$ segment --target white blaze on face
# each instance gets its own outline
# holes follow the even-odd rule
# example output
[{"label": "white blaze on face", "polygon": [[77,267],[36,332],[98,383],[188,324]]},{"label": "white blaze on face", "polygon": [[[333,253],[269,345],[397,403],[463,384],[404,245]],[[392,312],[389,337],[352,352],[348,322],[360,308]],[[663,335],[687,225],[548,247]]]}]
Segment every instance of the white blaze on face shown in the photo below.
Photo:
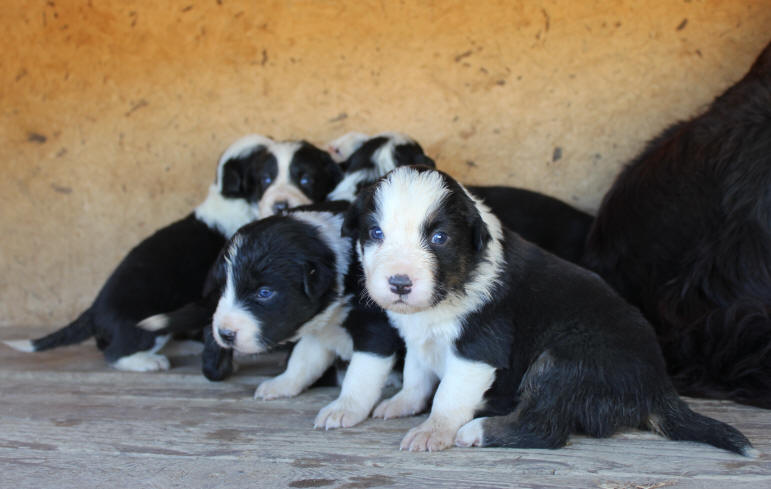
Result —
[{"label": "white blaze on face", "polygon": [[[445,187],[439,173],[433,172],[420,172],[407,168],[399,168],[391,173],[378,187],[375,194],[375,219],[385,238],[381,241],[368,241],[361,251],[361,255],[368,293],[376,303],[385,309],[401,313],[412,313],[431,307],[434,294],[436,261],[424,237],[423,228],[437,210],[448,191]],[[397,275],[406,275],[412,284],[410,293],[401,295],[393,291],[389,279]]]},{"label": "white blaze on face", "polygon": [[273,215],[275,212],[273,208],[277,202],[286,202],[289,208],[313,203],[291,180],[290,167],[294,155],[301,146],[300,142],[273,142],[269,147],[271,153],[275,156],[277,163],[277,175],[263,195],[258,204],[260,218],[264,218]]},{"label": "white blaze on face", "polygon": [[[212,332],[217,343],[226,348],[232,348],[239,353],[257,353],[265,351],[266,347],[259,339],[261,335],[261,324],[249,311],[242,307],[237,298],[231,270],[229,263],[225,289],[220,299],[212,320]],[[236,334],[235,341],[232,345],[222,340],[222,333],[225,329]]]}]

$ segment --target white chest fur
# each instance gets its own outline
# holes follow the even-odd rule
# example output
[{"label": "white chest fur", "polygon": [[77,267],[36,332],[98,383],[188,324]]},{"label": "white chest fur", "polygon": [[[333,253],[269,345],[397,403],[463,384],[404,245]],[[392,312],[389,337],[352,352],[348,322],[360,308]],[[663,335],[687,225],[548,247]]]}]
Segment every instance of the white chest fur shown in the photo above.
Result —
[{"label": "white chest fur", "polygon": [[449,358],[455,356],[454,343],[461,331],[461,324],[457,317],[452,315],[437,314],[436,310],[409,314],[399,314],[388,311],[389,318],[396,327],[405,342],[407,350],[416,353],[417,358],[441,380],[444,376]]}]

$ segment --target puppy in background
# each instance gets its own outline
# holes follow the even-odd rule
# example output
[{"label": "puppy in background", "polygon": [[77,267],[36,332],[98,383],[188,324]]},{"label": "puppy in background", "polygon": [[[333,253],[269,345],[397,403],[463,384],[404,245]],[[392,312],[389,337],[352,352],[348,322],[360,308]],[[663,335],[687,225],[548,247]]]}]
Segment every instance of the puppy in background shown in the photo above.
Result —
[{"label": "puppy in background", "polygon": [[[653,330],[637,310],[615,294],[597,275],[547,253],[504,228],[489,209],[448,175],[426,167],[401,167],[362,193],[352,205],[343,224],[344,234],[355,238],[357,253],[362,264],[367,293],[386,313],[406,343],[403,388],[394,396],[378,404],[373,416],[387,418],[415,415],[432,405],[429,419],[406,434],[400,448],[413,451],[443,450],[452,444],[528,448],[557,448],[565,445],[570,434],[578,431],[593,437],[608,437],[622,427],[644,427],[672,439],[698,441],[748,456],[754,452],[748,440],[734,428],[691,411],[677,395],[667,375]],[[372,378],[380,378],[383,372],[371,372]]]},{"label": "puppy in background", "polygon": [[612,284],[624,298],[638,306],[655,327],[671,375],[678,390],[685,395],[727,399],[771,410],[771,43],[762,52],[745,77],[716,99],[704,114],[671,127],[647,145],[646,149],[620,173],[603,201],[588,239],[584,263]]},{"label": "puppy in background", "polygon": [[[494,211],[503,224],[528,240],[564,259],[578,264],[583,254],[585,240],[593,221],[592,216],[571,206],[561,200],[533,191],[509,186],[468,186],[471,193],[480,198]],[[348,156],[341,165],[345,173],[344,178],[330,194],[327,200],[340,200],[353,201],[361,190],[389,172],[400,166],[418,164],[435,167],[434,161],[425,154],[420,144],[405,134],[390,132],[380,134],[368,139],[361,133],[347,133],[328,145],[331,151],[339,157]]]},{"label": "puppy in background", "polygon": [[92,305],[69,325],[47,336],[34,340],[16,340],[5,343],[21,351],[39,351],[80,342],[94,336],[108,363],[120,370],[147,371],[169,369],[169,360],[157,353],[169,336],[138,328],[137,323],[142,321],[162,327],[165,319],[162,313],[174,310],[200,297],[207,274],[225,241],[240,227],[258,217],[261,209],[269,213],[283,210],[293,202],[306,203],[312,198],[320,199],[341,179],[341,172],[326,153],[304,142],[275,142],[263,136],[251,135],[236,141],[223,154],[218,163],[215,183],[210,187],[208,197],[189,216],[158,231],[131,250],[109,277]]}]

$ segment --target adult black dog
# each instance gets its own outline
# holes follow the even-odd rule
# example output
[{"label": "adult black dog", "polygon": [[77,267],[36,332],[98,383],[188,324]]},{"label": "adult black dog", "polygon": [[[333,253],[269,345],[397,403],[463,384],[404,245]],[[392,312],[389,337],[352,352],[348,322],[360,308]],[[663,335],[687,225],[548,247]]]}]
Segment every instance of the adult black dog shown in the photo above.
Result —
[{"label": "adult black dog", "polygon": [[[596,437],[608,437],[622,427],[644,427],[673,439],[706,443],[742,454],[754,453],[747,439],[733,427],[692,412],[676,393],[668,377],[653,330],[637,309],[627,303],[595,274],[551,255],[503,227],[492,211],[448,175],[426,167],[400,167],[363,192],[352,205],[343,223],[343,234],[355,237],[368,295],[386,312],[406,344],[403,388],[376,408],[373,416],[388,418],[412,415],[425,409],[433,398],[430,417],[404,437],[401,448],[416,451],[446,449],[454,440],[460,445],[506,446],[524,448],[556,448],[564,445],[573,431]],[[471,420],[482,413],[493,416]]]},{"label": "adult black dog", "polygon": [[671,127],[650,143],[640,156],[622,171],[604,199],[588,239],[584,261],[641,310],[654,325],[676,388],[683,394],[726,399],[771,409],[771,45],[767,46],[746,76],[715,100],[704,114]]}]

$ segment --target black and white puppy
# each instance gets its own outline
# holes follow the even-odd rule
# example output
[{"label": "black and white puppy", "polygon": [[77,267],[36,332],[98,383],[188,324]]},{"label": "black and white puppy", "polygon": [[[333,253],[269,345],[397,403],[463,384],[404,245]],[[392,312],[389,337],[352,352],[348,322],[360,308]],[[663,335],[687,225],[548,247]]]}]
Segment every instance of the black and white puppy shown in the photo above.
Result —
[{"label": "black and white puppy", "polygon": [[227,149],[219,160],[215,183],[210,187],[208,197],[189,216],[158,231],[131,250],[109,277],[92,305],[69,325],[47,336],[34,340],[18,340],[5,343],[21,351],[39,351],[80,342],[94,336],[107,361],[114,367],[122,370],[145,371],[169,369],[169,360],[157,352],[169,337],[135,327],[139,321],[164,322],[163,312],[174,310],[200,297],[206,276],[226,240],[241,226],[257,218],[261,209],[269,214],[288,205],[322,199],[341,178],[341,173],[327,153],[304,142],[275,142],[262,136],[252,135],[238,140]]},{"label": "black and white puppy", "polygon": [[337,163],[342,163],[349,158],[351,154],[357,150],[360,146],[370,138],[368,135],[360,132],[349,132],[333,140],[326,144],[325,148],[332,158]]},{"label": "black and white puppy", "polygon": [[[503,224],[532,242],[564,259],[578,264],[583,254],[585,240],[593,221],[592,216],[569,205],[556,198],[533,191],[520,188],[503,186],[469,186],[469,190],[491,207]],[[397,167],[418,164],[434,167],[434,161],[424,154],[422,147],[415,140],[404,134],[391,132],[380,134],[368,139],[361,133],[350,133],[342,136],[328,145],[336,155],[349,157],[341,164],[345,173],[344,178],[330,194],[328,199],[352,201],[361,190]]]},{"label": "black and white puppy", "polygon": [[681,394],[726,399],[771,409],[771,44],[765,48],[746,76],[715,100],[706,112],[691,120],[674,125],[648,144],[647,148],[622,171],[605,197],[588,239],[585,264],[605,278],[625,298],[639,307],[656,328],[671,377]]},{"label": "black and white puppy", "polygon": [[382,307],[406,343],[403,387],[395,396],[378,404],[373,416],[387,418],[412,415],[425,410],[433,396],[430,417],[405,435],[400,448],[415,451],[446,449],[450,444],[531,448],[563,447],[572,431],[595,437],[608,437],[622,427],[645,427],[672,439],[702,442],[742,454],[751,454],[751,445],[741,433],[726,424],[692,412],[677,395],[668,378],[653,330],[638,311],[615,294],[597,275],[547,253],[502,227],[490,210],[448,175],[425,167],[400,167],[361,194],[348,212],[343,227],[346,235],[355,236],[369,296]]},{"label": "black and white puppy", "polygon": [[[255,393],[255,398],[270,399],[296,396],[314,383],[337,358],[350,361],[339,398],[321,411],[316,421],[317,426],[327,428],[354,425],[367,417],[380,397],[381,389],[394,364],[401,342],[395,330],[389,326],[384,312],[372,304],[360,301],[362,283],[360,266],[354,259],[352,240],[341,236],[343,214],[348,205],[336,205],[336,211],[293,211],[286,215],[267,218],[242,227],[231,239],[215,267],[215,281],[220,284],[221,293],[212,322],[212,337],[223,348],[241,353],[260,353],[288,342],[296,342],[284,373],[260,384]],[[371,376],[376,371],[383,379]]]},{"label": "black and white puppy", "polygon": [[394,132],[384,132],[367,139],[365,135],[358,133],[349,133],[330,144],[335,145],[333,151],[341,157],[348,156],[340,163],[344,173],[344,178],[328,196],[328,200],[336,200],[353,201],[361,189],[369,185],[398,166],[418,164],[434,166],[433,160],[426,155],[419,143],[405,134]]}]

